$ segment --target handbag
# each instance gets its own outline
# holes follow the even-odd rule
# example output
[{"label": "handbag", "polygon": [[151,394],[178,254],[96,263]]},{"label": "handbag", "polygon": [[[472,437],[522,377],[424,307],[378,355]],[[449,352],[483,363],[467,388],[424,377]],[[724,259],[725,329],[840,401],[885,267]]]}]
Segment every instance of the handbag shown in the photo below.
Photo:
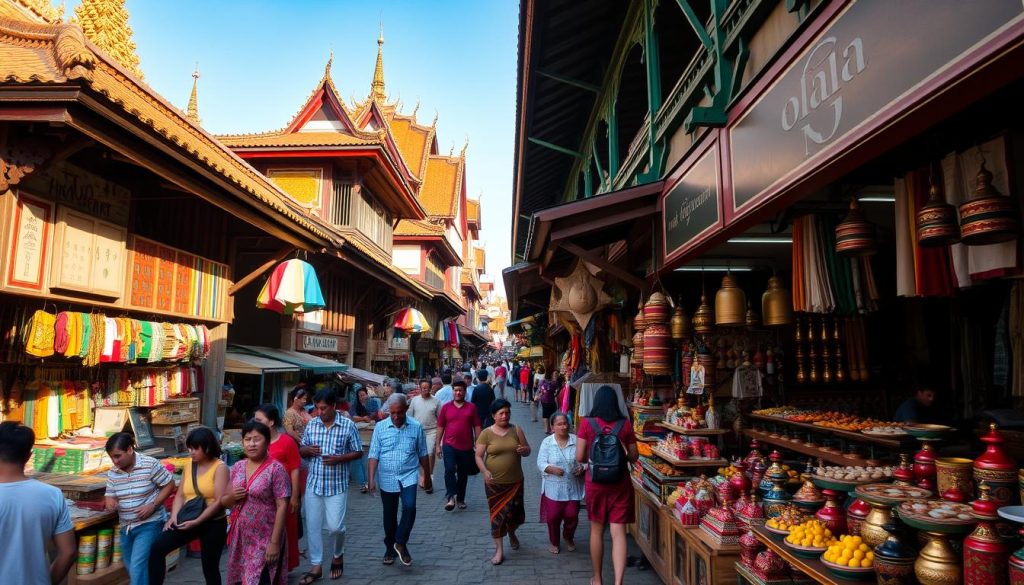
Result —
[{"label": "handbag", "polygon": [[179,524],[197,519],[202,514],[205,509],[206,505],[205,499],[198,487],[197,480],[198,463],[192,462],[191,475],[193,489],[197,496],[185,502],[179,510],[177,514],[177,523]]}]

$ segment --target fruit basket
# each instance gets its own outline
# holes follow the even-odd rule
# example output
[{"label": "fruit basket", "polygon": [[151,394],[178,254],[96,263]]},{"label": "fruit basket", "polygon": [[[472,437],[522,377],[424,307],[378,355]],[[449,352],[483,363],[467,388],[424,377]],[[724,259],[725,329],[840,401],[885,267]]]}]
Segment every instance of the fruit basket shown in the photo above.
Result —
[{"label": "fruit basket", "polygon": [[874,552],[863,540],[861,536],[844,535],[820,557],[821,562],[832,572],[843,579],[860,579],[873,578],[875,573],[874,566]]}]

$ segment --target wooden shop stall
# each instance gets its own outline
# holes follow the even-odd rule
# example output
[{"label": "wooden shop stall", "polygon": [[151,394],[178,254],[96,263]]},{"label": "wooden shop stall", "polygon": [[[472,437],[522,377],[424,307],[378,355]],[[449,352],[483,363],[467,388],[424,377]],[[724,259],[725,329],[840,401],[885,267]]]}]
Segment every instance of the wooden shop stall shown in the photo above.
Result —
[{"label": "wooden shop stall", "polygon": [[141,451],[177,453],[190,427],[213,422],[223,380],[226,330],[233,317],[231,251],[234,239],[259,236],[298,248],[318,249],[328,241],[286,204],[284,195],[111,58],[87,42],[80,27],[45,18],[7,0],[0,2],[0,251],[0,420],[17,420],[34,429],[38,441],[27,471],[36,478],[56,486],[76,504],[71,515],[81,544],[104,554],[83,556],[69,581],[84,583],[126,582],[126,574],[116,556],[116,515],[101,511],[105,472],[111,466],[103,448],[108,434],[127,428],[135,434]]}]

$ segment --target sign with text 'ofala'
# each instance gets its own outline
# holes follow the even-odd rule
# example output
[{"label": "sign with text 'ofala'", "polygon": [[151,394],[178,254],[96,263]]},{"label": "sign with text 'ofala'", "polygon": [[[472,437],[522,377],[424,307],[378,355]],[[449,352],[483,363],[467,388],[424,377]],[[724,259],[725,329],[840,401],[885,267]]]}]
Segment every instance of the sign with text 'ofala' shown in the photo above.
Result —
[{"label": "sign with text 'ofala'", "polygon": [[665,257],[668,258],[718,225],[720,216],[718,183],[717,144],[709,149],[673,184],[664,197],[663,214]]},{"label": "sign with text 'ofala'", "polygon": [[990,0],[982,3],[959,0],[903,0],[888,2],[863,0],[852,2],[804,48],[779,76],[729,129],[735,211],[777,191],[838,151],[844,138],[855,138],[875,130],[906,109],[896,102],[914,97],[914,92],[969,54],[981,42],[1024,22],[1024,6],[1020,0]]}]

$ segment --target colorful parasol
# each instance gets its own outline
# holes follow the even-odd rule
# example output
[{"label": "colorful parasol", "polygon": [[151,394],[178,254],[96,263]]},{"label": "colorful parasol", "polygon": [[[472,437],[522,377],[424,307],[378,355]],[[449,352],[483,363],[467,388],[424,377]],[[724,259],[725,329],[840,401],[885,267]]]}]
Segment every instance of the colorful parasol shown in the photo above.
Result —
[{"label": "colorful parasol", "polygon": [[407,307],[398,312],[395,319],[394,328],[408,334],[422,333],[432,330],[425,316],[419,311],[411,307]]},{"label": "colorful parasol", "polygon": [[316,311],[326,308],[324,300],[315,270],[309,263],[298,259],[290,259],[276,266],[260,292],[256,303],[258,308],[267,309],[286,315]]}]

